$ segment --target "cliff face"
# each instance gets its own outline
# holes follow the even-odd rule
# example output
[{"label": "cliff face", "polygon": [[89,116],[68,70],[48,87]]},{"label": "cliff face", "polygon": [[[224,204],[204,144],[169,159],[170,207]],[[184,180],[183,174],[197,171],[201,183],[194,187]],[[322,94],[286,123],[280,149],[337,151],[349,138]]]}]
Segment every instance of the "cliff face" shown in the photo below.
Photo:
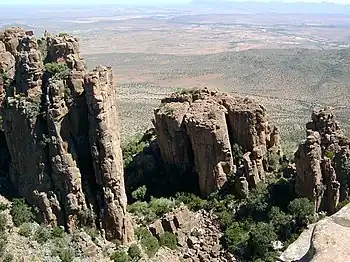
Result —
[{"label": "cliff face", "polygon": [[[133,231],[126,212],[126,199],[124,183],[123,166],[119,135],[119,125],[116,106],[116,91],[114,87],[111,69],[100,67],[89,73],[85,71],[84,62],[80,56],[77,39],[70,36],[53,37],[49,35],[39,41],[42,45],[39,52],[38,42],[33,35],[18,28],[12,28],[0,34],[0,48],[5,46],[7,51],[0,52],[11,58],[5,65],[1,63],[1,68],[5,68],[12,63],[11,56],[15,58],[15,71],[11,73],[12,83],[7,92],[2,110],[4,131],[11,158],[10,178],[20,194],[26,198],[28,202],[39,207],[42,212],[44,222],[54,225],[64,225],[71,233],[79,225],[95,226],[104,231],[107,239],[117,239],[127,243],[132,239]],[[45,70],[43,60],[46,64]]]},{"label": "cliff face", "polygon": [[[236,188],[242,194],[246,193],[248,186],[255,187],[258,182],[265,179],[265,173],[268,169],[268,154],[273,153],[281,156],[281,150],[278,129],[268,123],[265,108],[251,100],[234,97],[224,93],[214,92],[205,89],[191,92],[176,93],[167,98],[163,99],[159,108],[155,110],[155,119],[154,123],[157,136],[157,141],[163,159],[166,164],[179,166],[182,171],[189,171],[194,165],[197,176],[201,194],[208,195],[221,188],[227,183],[229,176],[235,174]],[[244,152],[243,161],[245,166],[241,166],[235,154],[235,144],[241,146]]]},{"label": "cliff face", "polygon": [[335,261],[344,262],[349,261],[350,253],[348,246],[350,231],[349,225],[350,221],[350,207],[348,204],[338,212],[331,216],[321,220],[315,224],[309,226],[309,229],[303,232],[301,236],[293,243],[288,247],[286,251],[282,254],[281,259],[284,261],[303,261],[322,262]]},{"label": "cliff face", "polygon": [[296,172],[296,194],[301,197],[307,197],[316,204],[316,210],[324,210],[333,213],[339,202],[349,199],[349,184],[348,175],[350,171],[350,141],[343,133],[331,110],[327,108],[322,110],[313,112],[312,117],[312,121],[306,125],[307,129],[307,138],[305,142],[301,144],[298,150],[295,154]]}]

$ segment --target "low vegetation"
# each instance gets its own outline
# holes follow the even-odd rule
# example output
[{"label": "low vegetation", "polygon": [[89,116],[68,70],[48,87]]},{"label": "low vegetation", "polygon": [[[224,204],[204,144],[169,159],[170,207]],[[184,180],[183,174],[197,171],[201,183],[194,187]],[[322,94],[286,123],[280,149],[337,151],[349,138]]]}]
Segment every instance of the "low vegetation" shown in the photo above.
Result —
[{"label": "low vegetation", "polygon": [[46,72],[50,73],[53,77],[60,79],[64,79],[68,77],[70,73],[70,69],[68,67],[67,63],[63,62],[58,63],[56,62],[45,63],[45,68]]},{"label": "low vegetation", "polygon": [[27,205],[24,199],[22,198],[18,199],[13,199],[13,200],[10,213],[12,217],[13,222],[16,227],[20,227],[23,223],[25,223],[33,221],[34,217],[34,214],[31,207]]}]

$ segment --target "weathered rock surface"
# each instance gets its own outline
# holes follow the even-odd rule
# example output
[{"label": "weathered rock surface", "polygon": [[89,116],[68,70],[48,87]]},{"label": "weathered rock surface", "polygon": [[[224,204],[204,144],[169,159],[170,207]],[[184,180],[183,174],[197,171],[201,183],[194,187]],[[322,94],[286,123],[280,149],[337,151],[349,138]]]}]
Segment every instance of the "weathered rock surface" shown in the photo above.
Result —
[{"label": "weathered rock surface", "polygon": [[[176,93],[162,100],[162,104],[155,111],[155,119],[154,124],[157,136],[157,141],[164,163],[170,165],[175,165],[185,172],[190,170],[194,165],[201,194],[207,195],[223,187],[228,180],[230,174],[235,174],[242,177],[236,187],[242,186],[241,191],[246,191],[245,180],[249,183],[249,187],[255,187],[258,182],[265,179],[265,172],[268,171],[267,156],[271,151],[281,156],[281,149],[278,129],[268,122],[265,108],[252,100],[230,96],[226,94],[205,89],[181,93]],[[233,151],[234,144],[241,146],[245,154],[243,159],[245,165],[241,167]],[[242,172],[235,172],[241,168]]]},{"label": "weathered rock surface", "polygon": [[306,125],[307,129],[307,138],[305,142],[299,146],[299,150],[295,153],[296,173],[296,182],[295,186],[296,194],[301,197],[306,197],[315,203],[316,210],[324,210],[334,214],[337,205],[341,201],[349,199],[349,185],[347,175],[350,170],[350,141],[343,133],[330,108],[327,108],[322,110],[313,112],[312,117],[312,121]]},{"label": "weathered rock surface", "polygon": [[38,49],[37,41],[31,32],[25,32],[18,28],[12,28],[0,33],[0,48],[5,47],[16,59],[14,78],[12,85],[16,88],[6,94],[3,111],[3,127],[11,159],[9,176],[18,191],[30,203],[39,207],[44,222],[53,225],[64,225],[69,232],[75,231],[78,225],[86,225],[103,230],[107,239],[117,239],[125,243],[132,240],[133,230],[126,212],[126,200],[122,158],[119,135],[119,125],[116,106],[116,91],[113,84],[111,69],[100,67],[90,73],[85,71],[84,62],[79,54],[77,38],[69,36],[51,36],[47,34],[44,40],[47,44],[47,54],[45,62],[52,62],[56,65],[66,65],[63,72],[45,72],[42,54]]},{"label": "weathered rock surface", "polygon": [[[291,261],[324,262],[333,261],[346,262],[350,260],[350,251],[348,247],[350,236],[350,205],[347,205],[338,212],[331,216],[323,219],[318,222],[299,237],[297,241],[292,244],[284,253],[281,257],[282,260],[287,262]],[[303,250],[305,252],[298,252]]]},{"label": "weathered rock surface", "polygon": [[220,240],[222,233],[216,216],[203,210],[199,211],[195,213],[191,211],[185,206],[181,206],[172,212],[165,215],[160,219],[157,220],[149,226],[150,231],[154,236],[158,237],[165,232],[169,232],[177,235],[178,243],[177,260],[169,260],[172,261],[204,261],[231,262],[236,261],[233,256],[222,248],[220,244]]}]

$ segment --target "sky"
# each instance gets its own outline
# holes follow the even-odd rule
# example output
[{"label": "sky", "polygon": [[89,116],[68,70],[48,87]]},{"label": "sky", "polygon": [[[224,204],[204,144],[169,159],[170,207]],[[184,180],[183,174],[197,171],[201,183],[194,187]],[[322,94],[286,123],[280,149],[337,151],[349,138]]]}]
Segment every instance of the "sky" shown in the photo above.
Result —
[{"label": "sky", "polygon": [[[61,0],[57,1],[37,0],[13,0],[9,2],[13,4],[24,5],[29,5],[34,4],[32,5],[44,4],[46,5],[51,3],[54,4],[59,4],[63,5],[72,4],[80,5],[89,4],[156,4],[154,3],[171,4],[175,3],[178,4],[187,3],[192,0]],[[281,2],[306,2],[311,3],[324,2],[328,2],[340,4],[350,4],[350,0],[281,0]],[[251,0],[254,2],[267,2],[270,0]],[[4,0],[0,0],[0,5],[4,3],[9,1]],[[248,0],[235,0],[238,2],[243,2]]]}]

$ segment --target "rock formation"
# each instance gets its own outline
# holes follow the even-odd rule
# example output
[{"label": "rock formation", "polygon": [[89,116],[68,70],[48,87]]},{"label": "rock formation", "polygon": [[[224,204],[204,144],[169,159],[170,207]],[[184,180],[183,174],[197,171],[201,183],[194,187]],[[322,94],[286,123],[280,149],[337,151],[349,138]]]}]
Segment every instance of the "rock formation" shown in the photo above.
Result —
[{"label": "rock formation", "polygon": [[312,112],[312,121],[306,125],[307,129],[307,138],[305,142],[299,146],[299,148],[295,154],[296,172],[296,183],[295,187],[296,193],[299,197],[306,197],[315,203],[316,210],[324,210],[334,214],[335,209],[339,202],[349,199],[349,190],[348,175],[350,171],[350,141],[343,133],[330,108]]},{"label": "rock formation", "polygon": [[[95,226],[104,231],[107,239],[115,239],[125,242],[131,241],[134,233],[126,212],[126,200],[123,171],[123,161],[121,153],[116,104],[116,91],[113,85],[113,75],[110,68],[99,67],[89,73],[85,71],[84,62],[79,53],[78,40],[71,36],[53,36],[47,35],[40,42],[46,52],[39,50],[38,42],[31,32],[26,32],[19,28],[11,28],[0,33],[0,58],[2,54],[9,59],[0,61],[0,70],[7,70],[13,80],[5,98],[3,109],[3,127],[11,158],[9,176],[19,193],[31,204],[36,206],[41,210],[44,222],[53,225],[64,225],[70,233],[80,225]],[[13,64],[13,56],[15,60],[15,71],[11,71]]]},{"label": "rock formation", "polygon": [[302,233],[302,235],[293,243],[292,243],[282,255],[280,260],[287,262],[295,261],[316,262],[325,262],[332,261],[347,262],[350,258],[350,251],[348,246],[350,235],[350,205],[347,205],[334,215],[323,219],[313,225],[310,225],[308,229]]},{"label": "rock formation", "polygon": [[178,239],[178,255],[181,261],[189,262],[193,261],[197,262],[202,261],[214,261],[219,262],[223,261],[228,262],[235,262],[236,260],[234,256],[228,252],[224,250],[220,244],[220,239],[222,236],[219,223],[216,216],[211,213],[204,210],[201,210],[195,213],[191,211],[185,206],[181,206],[169,213],[165,215],[160,219],[157,220],[149,226],[149,229],[152,234],[158,238],[165,232],[169,232],[175,234]]},{"label": "rock formation", "polygon": [[[227,182],[230,175],[235,174],[238,181],[236,186],[243,196],[247,189],[247,183],[252,189],[260,181],[265,180],[265,172],[269,170],[268,155],[274,153],[280,156],[281,152],[279,133],[277,128],[269,124],[264,107],[249,99],[234,97],[227,94],[204,89],[188,92],[176,93],[162,100],[162,104],[155,111],[155,117],[154,124],[156,132],[158,145],[164,162],[168,165],[176,165],[183,172],[191,171],[194,166],[195,172],[198,176],[198,182],[201,194],[205,196],[223,187]],[[234,151],[240,146],[243,150],[244,156],[241,160]],[[242,159],[244,166],[239,163]]]}]

